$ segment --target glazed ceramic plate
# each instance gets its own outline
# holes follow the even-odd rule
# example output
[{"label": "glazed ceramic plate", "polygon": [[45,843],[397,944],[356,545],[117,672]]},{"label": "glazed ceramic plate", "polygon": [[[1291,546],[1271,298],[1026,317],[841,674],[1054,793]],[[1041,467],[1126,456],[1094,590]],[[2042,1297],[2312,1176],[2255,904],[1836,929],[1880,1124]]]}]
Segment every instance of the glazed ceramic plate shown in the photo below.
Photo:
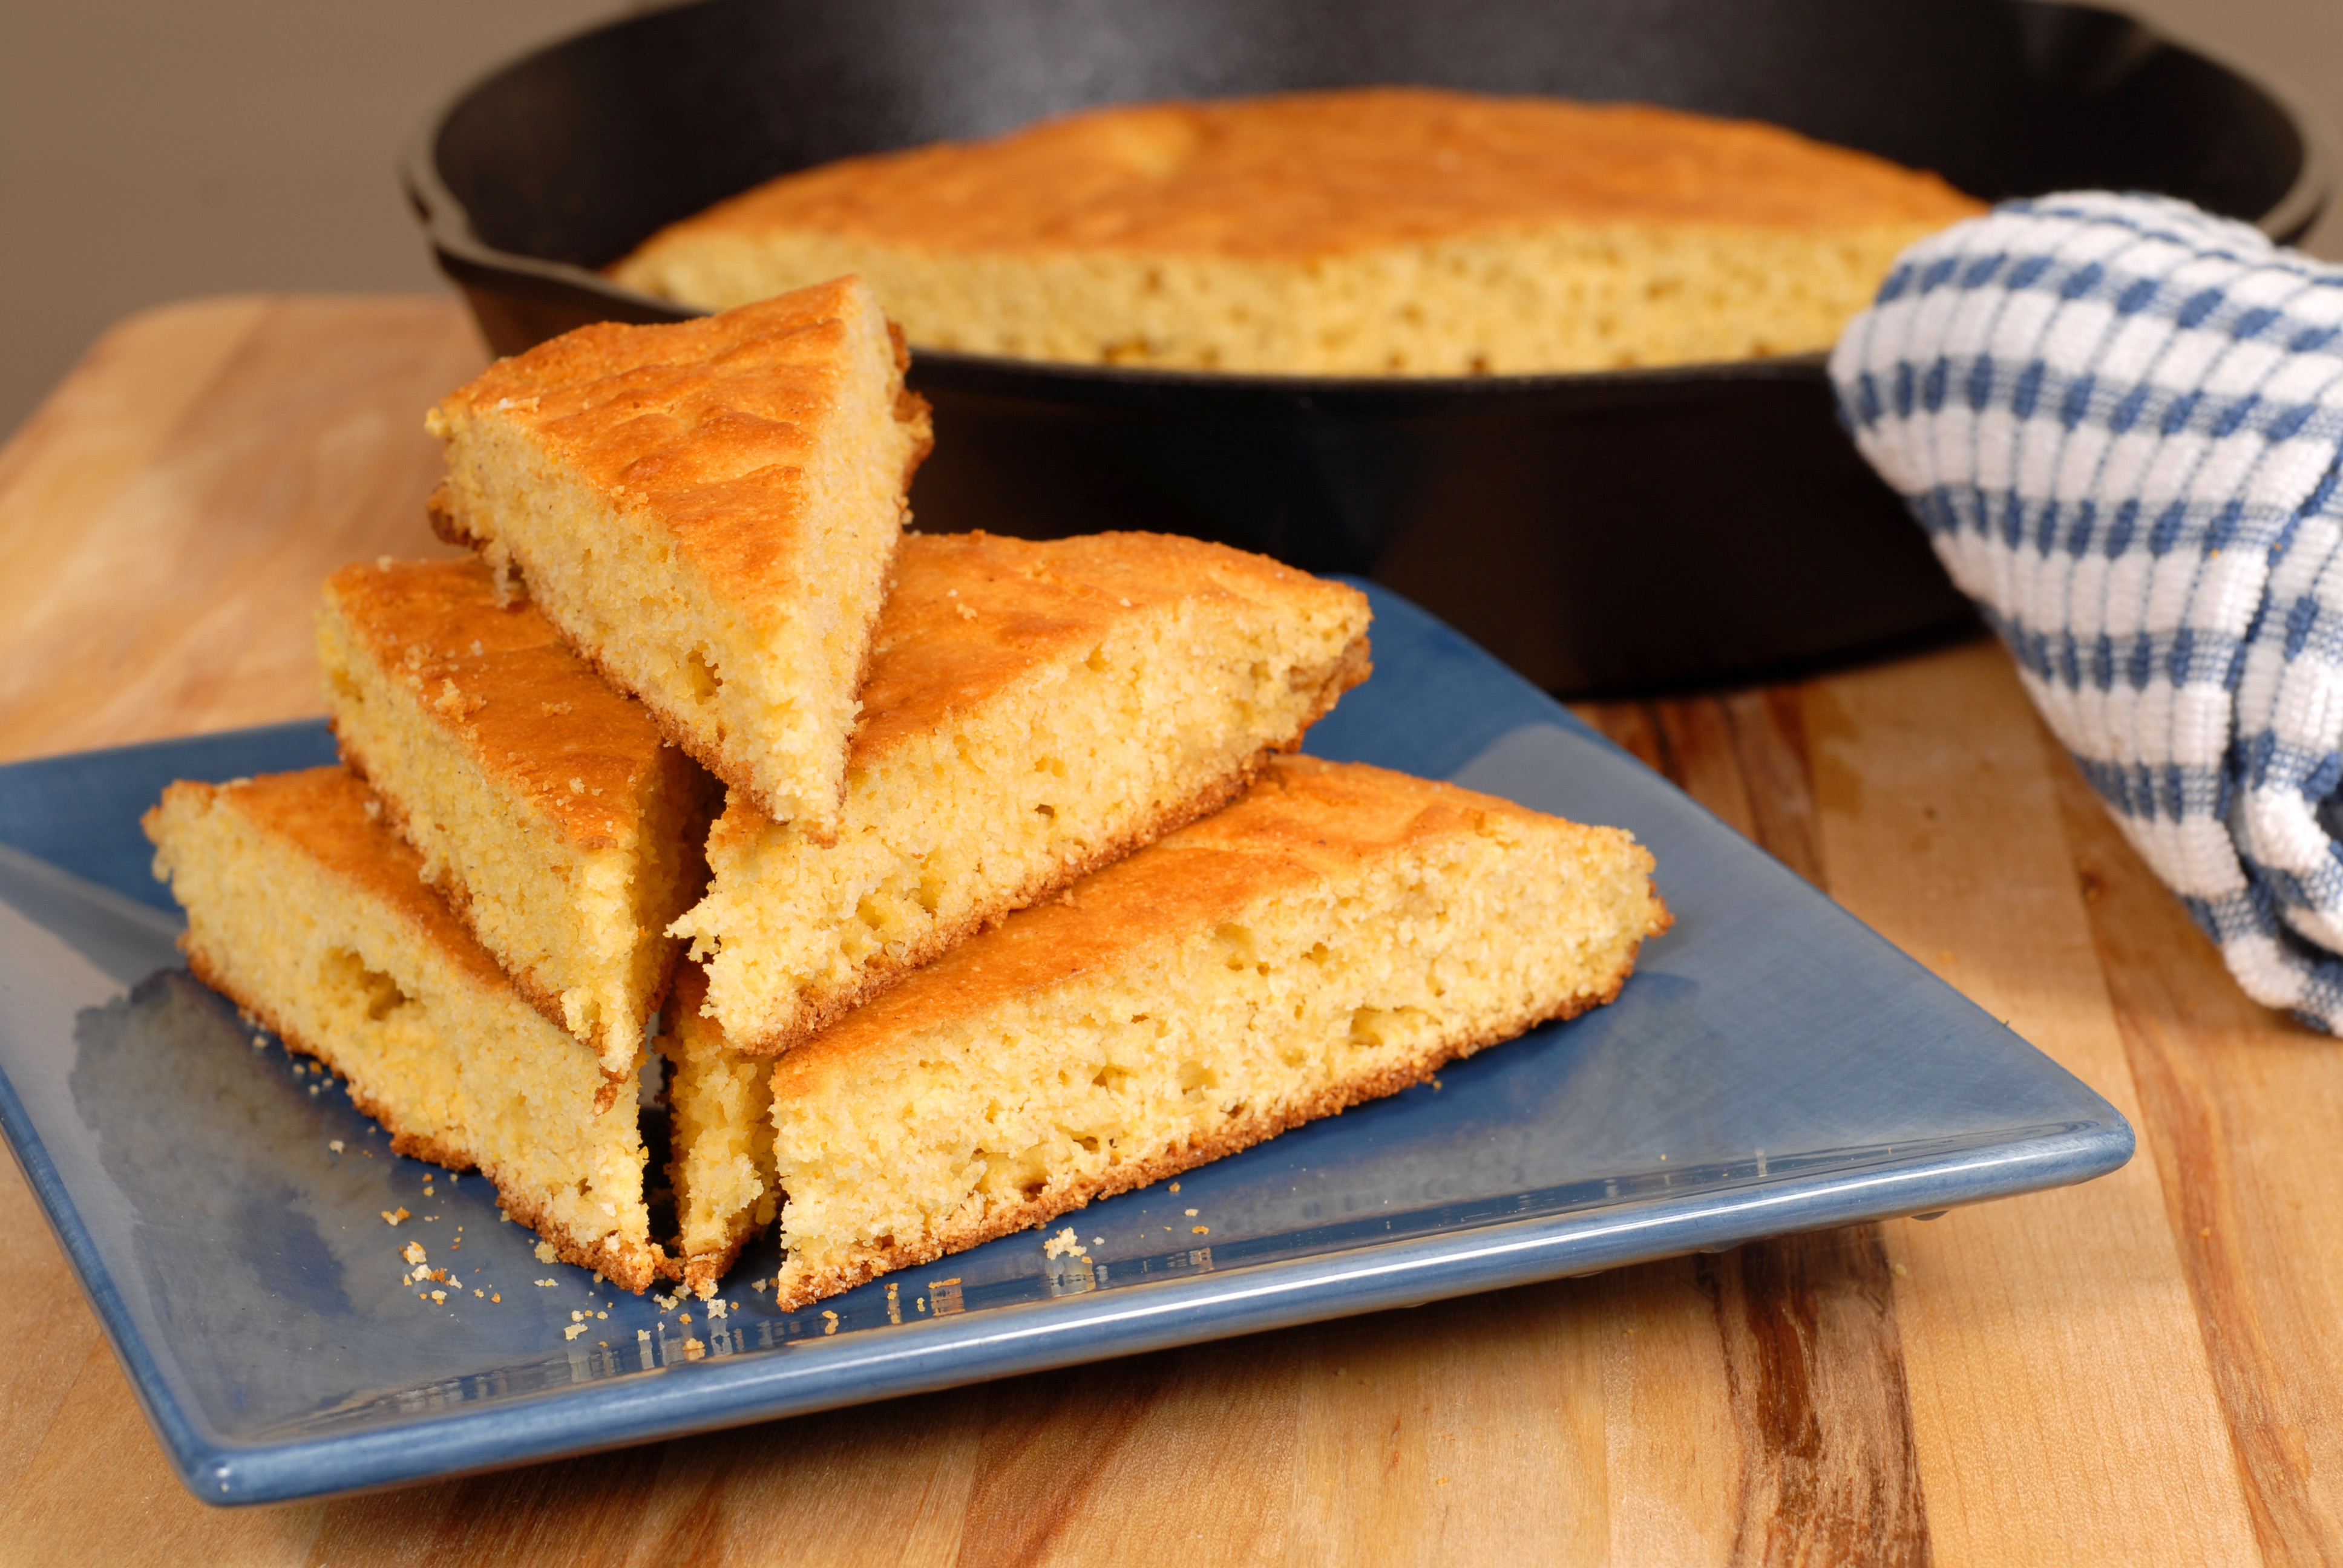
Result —
[{"label": "glazed ceramic plate", "polygon": [[[1376,593],[1375,676],[1311,734],[1311,750],[1460,781],[1544,809],[1631,828],[1654,851],[1675,920],[1614,1004],[1452,1066],[1435,1082],[1302,1130],[1161,1185],[789,1314],[768,1306],[775,1243],[750,1250],[727,1282],[727,1311],[625,1296],[577,1268],[538,1261],[528,1232],[499,1219],[489,1186],[398,1157],[332,1080],[308,1071],[178,967],[176,911],[153,878],[136,817],[175,777],[217,779],[330,760],[322,725],[285,726],[0,768],[0,1123],[186,1484],[206,1501],[250,1503],[397,1484],[1612,1267],[1791,1231],[1919,1212],[2093,1178],[2129,1157],[2132,1131],[2105,1101],[1498,663],[1402,599]],[[417,1241],[451,1279],[445,1302],[418,1297],[401,1249]],[[1071,1226],[1081,1250],[1051,1257],[1043,1241]]]}]

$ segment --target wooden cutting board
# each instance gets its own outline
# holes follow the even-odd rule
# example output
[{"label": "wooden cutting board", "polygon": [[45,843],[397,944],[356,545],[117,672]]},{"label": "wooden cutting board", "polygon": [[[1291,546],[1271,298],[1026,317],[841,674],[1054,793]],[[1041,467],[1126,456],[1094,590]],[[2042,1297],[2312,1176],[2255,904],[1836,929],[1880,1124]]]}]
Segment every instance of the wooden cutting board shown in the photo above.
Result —
[{"label": "wooden cutting board", "polygon": [[[206,1509],[178,1487],[19,1176],[0,1170],[0,1220],[18,1240],[0,1338],[0,1563],[2218,1563],[2343,1559],[2343,1205],[2328,1149],[2343,1128],[2343,1047],[2244,1000],[2205,941],[2130,852],[2032,714],[1999,648],[1982,643],[1793,687],[1584,710],[1589,718],[2114,1101],[2142,1134],[2135,1161],[2102,1181],[1918,1221],[1872,1225],[376,1496],[232,1513]],[[108,335],[0,455],[0,760],[315,714],[310,613],[323,576],[351,559],[439,552],[421,516],[437,460],[421,410],[484,361],[456,306],[427,297],[251,297],[202,301],[133,317]]]}]

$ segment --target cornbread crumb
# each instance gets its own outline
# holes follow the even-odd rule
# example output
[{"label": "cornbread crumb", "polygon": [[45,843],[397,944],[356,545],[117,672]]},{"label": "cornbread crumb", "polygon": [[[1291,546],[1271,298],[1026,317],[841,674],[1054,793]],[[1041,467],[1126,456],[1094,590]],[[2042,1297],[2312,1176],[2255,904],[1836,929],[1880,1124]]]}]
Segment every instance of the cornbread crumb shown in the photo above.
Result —
[{"label": "cornbread crumb", "polygon": [[1048,1240],[1044,1249],[1045,1256],[1052,1259],[1066,1255],[1080,1253],[1082,1250],[1075,1231],[1070,1227]]},{"label": "cornbread crumb", "polygon": [[405,1261],[411,1265],[420,1264],[426,1261],[427,1254],[425,1248],[418,1242],[411,1242],[401,1251]]},{"label": "cornbread crumb", "polygon": [[328,1141],[327,1146],[330,1151],[337,1154],[346,1151],[344,1141],[337,1139]]},{"label": "cornbread crumb", "polygon": [[387,1223],[394,1227],[411,1217],[409,1211],[402,1206],[395,1211],[381,1211],[381,1216]]},{"label": "cornbread crumb", "polygon": [[1209,1233],[1209,1227],[1201,1225],[1192,1227],[1192,1234],[1202,1235]]},{"label": "cornbread crumb", "polygon": [[1869,298],[1905,245],[1983,209],[1936,177],[1767,126],[1647,106],[1387,86],[1087,110],[975,144],[941,144],[845,160],[789,174],[660,231],[608,270],[625,286],[714,309],[844,272],[860,273],[916,346],[1046,360],[1336,376],[1514,374],[1731,359],[1824,349]]},{"label": "cornbread crumb", "polygon": [[696,1337],[687,1337],[683,1342],[683,1350],[688,1361],[701,1360],[705,1353],[705,1345]]},{"label": "cornbread crumb", "polygon": [[556,1261],[558,1256],[557,1249],[548,1241],[540,1241],[533,1250],[536,1260],[543,1263],[550,1263]]},{"label": "cornbread crumb", "polygon": [[569,1325],[562,1330],[565,1340],[574,1341],[587,1331],[585,1325],[581,1323]]}]

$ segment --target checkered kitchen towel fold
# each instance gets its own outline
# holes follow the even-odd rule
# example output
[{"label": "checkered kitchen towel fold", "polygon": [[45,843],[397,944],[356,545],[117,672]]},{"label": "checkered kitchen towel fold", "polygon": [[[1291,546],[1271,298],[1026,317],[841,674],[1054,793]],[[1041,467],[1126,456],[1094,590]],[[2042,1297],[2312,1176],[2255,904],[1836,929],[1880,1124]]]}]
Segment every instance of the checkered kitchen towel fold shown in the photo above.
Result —
[{"label": "checkered kitchen towel fold", "polygon": [[2343,1033],[2343,270],[2274,246],[2254,230],[2161,198],[2084,193],[2009,204],[1914,246],[1839,342],[1829,365],[1844,414],[1864,455],[1907,498],[1957,585],[1978,602],[2016,657],[2028,691],[2138,849],[2213,939],[2248,994]]}]

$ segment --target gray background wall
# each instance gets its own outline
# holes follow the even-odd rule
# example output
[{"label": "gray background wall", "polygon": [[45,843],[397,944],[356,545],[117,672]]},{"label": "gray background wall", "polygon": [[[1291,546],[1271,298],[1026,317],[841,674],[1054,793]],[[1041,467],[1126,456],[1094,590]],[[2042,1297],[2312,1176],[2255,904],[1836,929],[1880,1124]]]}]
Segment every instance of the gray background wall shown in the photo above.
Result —
[{"label": "gray background wall", "polygon": [[[463,82],[529,46],[658,0],[76,0],[58,5],[0,0],[0,433],[13,429],[106,325],[144,306],[195,295],[241,290],[422,290],[440,287],[396,186],[392,160],[424,113]],[[2171,33],[2288,85],[2332,127],[2343,127],[2343,0],[2131,0],[2131,9]],[[2331,211],[2308,240],[2313,253],[2343,260],[2343,210]]]}]

